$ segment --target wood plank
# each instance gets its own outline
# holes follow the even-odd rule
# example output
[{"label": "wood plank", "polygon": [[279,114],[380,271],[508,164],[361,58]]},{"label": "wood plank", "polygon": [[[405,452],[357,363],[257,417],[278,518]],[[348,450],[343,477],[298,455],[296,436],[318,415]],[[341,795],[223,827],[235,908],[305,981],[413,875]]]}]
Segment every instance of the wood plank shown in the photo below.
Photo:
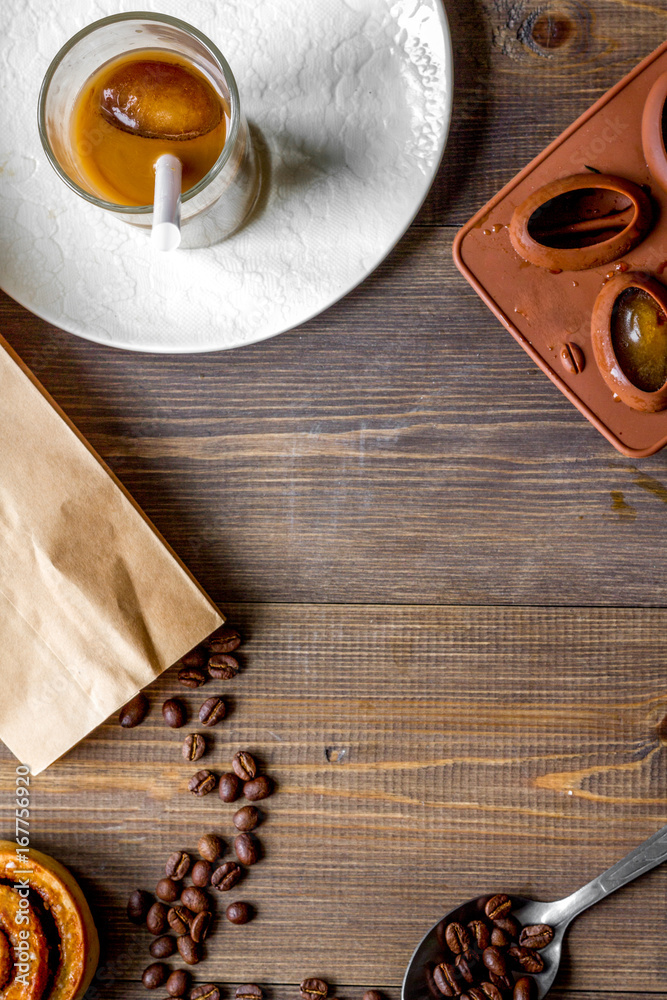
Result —
[{"label": "wood plank", "polygon": [[[397,987],[419,936],[448,908],[481,892],[503,890],[549,899],[572,892],[667,822],[667,696],[660,639],[667,623],[666,610],[242,605],[228,609],[249,639],[242,649],[245,670],[229,685],[230,716],[213,734],[215,750],[200,763],[224,771],[237,748],[250,748],[277,782],[277,793],[264,803],[266,819],[258,831],[266,855],[231,896],[255,903],[259,916],[247,927],[222,927],[201,970],[206,981],[290,983],[315,972],[334,982]],[[149,689],[154,711],[141,728],[125,732],[111,719],[58,764],[33,781],[32,845],[54,854],[78,873],[97,906],[112,956],[127,956],[128,978],[137,979],[147,958],[148,936],[130,929],[122,910],[133,887],[152,888],[171,849],[194,849],[201,833],[213,828],[229,839],[233,809],[213,795],[196,801],[184,789],[193,767],[180,759],[181,734],[164,727],[158,710],[163,699],[180,691],[172,670]],[[561,989],[661,991],[664,984],[665,947],[661,921],[667,875],[664,865],[579,918],[570,932]],[[13,764],[4,752],[2,811],[10,826]],[[184,695],[193,713],[214,684]]]}]

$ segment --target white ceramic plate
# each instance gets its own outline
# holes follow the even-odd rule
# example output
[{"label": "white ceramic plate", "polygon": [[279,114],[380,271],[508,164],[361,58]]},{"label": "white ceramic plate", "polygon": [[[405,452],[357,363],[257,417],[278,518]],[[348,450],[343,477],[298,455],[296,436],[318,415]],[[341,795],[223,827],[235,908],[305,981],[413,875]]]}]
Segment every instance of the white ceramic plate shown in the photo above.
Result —
[{"label": "white ceramic plate", "polygon": [[[452,103],[452,60],[449,33],[441,0],[178,0],[144,4],[112,0],[4,0],[0,16],[3,38],[0,84],[6,97],[0,141],[0,285],[10,296],[39,316],[76,335],[116,348],[181,354],[224,349],[263,340],[299,325],[341,298],[373,270],[407,229],[428,192],[444,151]],[[217,43],[233,69],[248,119],[259,128],[270,153],[271,181],[266,207],[241,232],[212,248],[156,254],[143,234],[87,204],[62,184],[43,154],[36,127],[37,94],[46,68],[61,45],[84,25],[109,14],[137,9],[154,10],[187,20]]]}]

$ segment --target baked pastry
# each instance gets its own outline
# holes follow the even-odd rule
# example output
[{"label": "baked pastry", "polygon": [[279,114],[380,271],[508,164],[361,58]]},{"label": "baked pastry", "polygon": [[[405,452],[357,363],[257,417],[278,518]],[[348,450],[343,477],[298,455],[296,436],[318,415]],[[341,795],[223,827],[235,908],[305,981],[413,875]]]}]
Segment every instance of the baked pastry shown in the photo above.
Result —
[{"label": "baked pastry", "polygon": [[93,977],[99,957],[99,940],[90,910],[81,890],[71,874],[58,861],[31,848],[28,855],[17,854],[15,842],[0,841],[0,1000],[81,1000]]}]

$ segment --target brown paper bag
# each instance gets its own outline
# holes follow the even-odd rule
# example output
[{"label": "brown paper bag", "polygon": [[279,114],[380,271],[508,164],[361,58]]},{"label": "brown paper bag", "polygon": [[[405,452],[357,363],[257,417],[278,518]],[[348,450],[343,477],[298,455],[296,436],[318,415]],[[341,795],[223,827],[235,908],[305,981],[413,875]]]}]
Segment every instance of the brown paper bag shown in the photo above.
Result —
[{"label": "brown paper bag", "polygon": [[0,336],[0,737],[14,754],[36,774],[48,766],[224,621],[220,613],[107,467]]}]

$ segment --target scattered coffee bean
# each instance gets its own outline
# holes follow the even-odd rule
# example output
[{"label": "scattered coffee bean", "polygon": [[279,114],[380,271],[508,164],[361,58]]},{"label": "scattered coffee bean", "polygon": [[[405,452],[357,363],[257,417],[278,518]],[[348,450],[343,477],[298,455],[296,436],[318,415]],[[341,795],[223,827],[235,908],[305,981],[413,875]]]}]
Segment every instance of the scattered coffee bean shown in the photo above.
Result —
[{"label": "scattered coffee bean", "polygon": [[259,846],[256,840],[247,833],[241,833],[234,839],[234,850],[240,862],[247,866],[254,865],[260,858]]},{"label": "scattered coffee bean", "polygon": [[480,988],[488,1000],[503,1000],[502,995],[497,986],[490,982],[485,981],[480,984]]},{"label": "scattered coffee bean", "polygon": [[205,666],[207,658],[207,651],[201,646],[197,646],[182,657],[177,663],[178,667],[193,668],[201,668]]},{"label": "scattered coffee bean", "polygon": [[176,942],[175,938],[169,935],[164,935],[155,939],[150,945],[149,950],[152,957],[159,958],[167,958],[174,954],[176,947]]},{"label": "scattered coffee bean", "polygon": [[238,901],[229,905],[225,912],[227,919],[234,924],[242,925],[248,922],[252,919],[253,911],[251,907],[248,903],[242,901]]},{"label": "scattered coffee bean", "polygon": [[462,993],[462,988],[459,982],[459,976],[456,967],[446,962],[442,962],[433,971],[433,979],[438,989],[444,996],[451,997]]},{"label": "scattered coffee bean", "polygon": [[188,780],[188,788],[191,793],[198,797],[202,797],[208,794],[215,789],[217,782],[216,776],[210,770],[200,770]]},{"label": "scattered coffee bean", "polygon": [[504,953],[498,947],[492,946],[488,946],[482,953],[482,960],[487,968],[493,973],[498,976],[505,976],[507,969],[507,963]]},{"label": "scattered coffee bean", "polygon": [[239,797],[241,786],[238,777],[233,772],[225,772],[220,776],[219,785],[219,795],[222,801],[227,802],[233,802]]},{"label": "scattered coffee bean", "polygon": [[212,920],[212,915],[210,911],[206,910],[199,913],[191,920],[190,927],[190,935],[193,941],[198,944],[206,939],[209,933]]},{"label": "scattered coffee bean", "polygon": [[143,890],[136,889],[129,895],[127,906],[127,915],[129,920],[136,924],[143,924],[154,901],[151,895]]},{"label": "scattered coffee bean", "polygon": [[547,946],[552,940],[555,932],[551,926],[544,924],[526,926],[520,931],[519,940],[519,945],[538,950]]},{"label": "scattered coffee bean", "polygon": [[190,923],[194,915],[186,906],[178,905],[169,909],[167,918],[169,926],[174,933],[178,936],[189,934]]},{"label": "scattered coffee bean", "polygon": [[168,978],[165,985],[166,992],[172,997],[183,997],[189,988],[191,979],[190,974],[187,970],[176,970],[171,973]]},{"label": "scattered coffee bean", "polygon": [[512,904],[510,897],[504,894],[497,894],[489,899],[485,906],[485,912],[488,917],[495,921],[499,918],[504,917],[511,912]]},{"label": "scattered coffee bean", "polygon": [[491,945],[498,947],[506,947],[510,944],[512,940],[511,936],[507,934],[507,932],[494,924],[491,934]]},{"label": "scattered coffee bean", "polygon": [[204,984],[193,989],[190,994],[190,1000],[220,1000],[221,996],[219,988],[213,984]]},{"label": "scattered coffee bean", "polygon": [[517,939],[519,936],[521,928],[517,920],[512,915],[507,915],[507,916],[499,918],[494,921],[495,925],[504,931],[513,939]]},{"label": "scattered coffee bean", "polygon": [[260,820],[260,812],[255,806],[247,805],[242,807],[234,814],[233,819],[234,826],[241,832],[249,832],[256,828]]},{"label": "scattered coffee bean", "polygon": [[243,873],[241,867],[237,864],[233,862],[226,862],[215,870],[211,877],[211,884],[220,891],[229,891],[241,878]]},{"label": "scattered coffee bean", "polygon": [[254,984],[247,984],[237,987],[235,994],[235,1000],[262,1000],[263,996],[263,992],[260,987]]},{"label": "scattered coffee bean", "polygon": [[165,877],[158,882],[155,891],[156,896],[161,900],[167,903],[171,903],[177,900],[180,896],[182,887],[179,882],[167,877]]},{"label": "scattered coffee bean", "polygon": [[199,860],[194,864],[191,872],[191,876],[193,884],[198,887],[207,887],[210,883],[210,878],[213,870],[211,862],[204,860]]},{"label": "scattered coffee bean", "polygon": [[537,994],[537,989],[535,980],[527,976],[520,978],[515,982],[513,992],[513,1000],[536,1000]]},{"label": "scattered coffee bean", "polygon": [[164,703],[162,709],[162,714],[167,725],[171,728],[180,728],[185,724],[186,718],[186,712],[184,704],[180,699],[174,698],[169,698]]},{"label": "scattered coffee bean", "polygon": [[263,799],[270,795],[272,791],[272,784],[270,779],[264,775],[260,775],[254,779],[246,782],[243,786],[243,793],[245,797],[251,801],[255,801]]},{"label": "scattered coffee bean", "polygon": [[154,989],[159,987],[165,983],[169,975],[169,970],[167,966],[162,963],[154,963],[145,969],[142,975],[142,981],[144,986],[148,989]]},{"label": "scattered coffee bean", "polygon": [[211,900],[207,893],[201,888],[194,886],[188,886],[182,891],[181,900],[184,905],[194,913],[200,913],[211,908]]},{"label": "scattered coffee bean", "polygon": [[170,855],[165,865],[165,873],[167,877],[176,880],[182,880],[190,869],[191,860],[189,855],[185,852],[177,851]]},{"label": "scattered coffee bean", "polygon": [[461,924],[457,922],[452,922],[446,927],[445,934],[445,940],[452,953],[456,955],[470,951],[472,944],[470,936],[466,928]]},{"label": "scattered coffee bean", "polygon": [[483,951],[491,942],[491,932],[488,925],[482,920],[472,920],[467,926],[470,933],[477,947]]},{"label": "scattered coffee bean", "polygon": [[307,978],[302,981],[299,988],[302,1000],[323,1000],[327,997],[328,991],[328,986],[323,980],[316,978]]},{"label": "scattered coffee bean", "polygon": [[218,697],[211,697],[204,701],[199,710],[199,719],[203,726],[211,727],[220,722],[226,716],[226,707],[222,698]]},{"label": "scattered coffee bean", "polygon": [[232,652],[240,646],[242,640],[238,631],[230,626],[224,626],[208,637],[205,644],[211,652],[220,653],[225,653]]},{"label": "scattered coffee bean", "polygon": [[189,761],[195,761],[200,759],[204,754],[206,750],[206,743],[204,737],[196,733],[186,735],[182,749],[183,758]]},{"label": "scattered coffee bean", "polygon": [[121,708],[119,715],[119,724],[124,728],[133,728],[139,725],[145,718],[148,713],[149,707],[149,703],[146,695],[140,692],[134,698]]},{"label": "scattered coffee bean", "polygon": [[198,844],[198,849],[201,857],[208,861],[213,862],[224,853],[224,844],[221,838],[217,834],[209,833],[201,837]]},{"label": "scattered coffee bean", "polygon": [[257,773],[257,768],[255,760],[249,752],[242,750],[236,753],[232,761],[232,768],[236,775],[243,781],[249,781],[255,778]]},{"label": "scattered coffee bean", "polygon": [[229,680],[234,678],[238,671],[238,662],[234,657],[217,653],[211,656],[208,662],[208,671],[211,677],[215,679]]},{"label": "scattered coffee bean", "polygon": [[201,960],[201,951],[199,945],[193,941],[189,934],[178,938],[177,946],[179,953],[187,965],[195,965]]},{"label": "scattered coffee bean", "polygon": [[[475,977],[468,961],[468,958],[465,954],[461,953],[455,957],[455,965],[461,979],[468,985],[474,985],[475,981]],[[473,956],[470,951],[468,954],[472,962]]]},{"label": "scattered coffee bean", "polygon": [[203,669],[197,668],[182,668],[178,674],[178,681],[184,686],[191,689],[195,689],[200,687],[207,682],[208,676]]},{"label": "scattered coffee bean", "polygon": [[528,973],[535,974],[542,972],[544,968],[544,961],[537,951],[524,946],[511,945],[508,949],[508,954],[512,960],[519,968]]},{"label": "scattered coffee bean", "polygon": [[150,933],[157,936],[164,934],[167,929],[167,916],[168,910],[164,903],[160,902],[155,902],[150,908],[147,914],[146,923],[148,929]]},{"label": "scattered coffee bean", "polygon": [[383,1000],[382,994],[377,990],[371,989],[366,991],[363,995],[362,1000]]}]

